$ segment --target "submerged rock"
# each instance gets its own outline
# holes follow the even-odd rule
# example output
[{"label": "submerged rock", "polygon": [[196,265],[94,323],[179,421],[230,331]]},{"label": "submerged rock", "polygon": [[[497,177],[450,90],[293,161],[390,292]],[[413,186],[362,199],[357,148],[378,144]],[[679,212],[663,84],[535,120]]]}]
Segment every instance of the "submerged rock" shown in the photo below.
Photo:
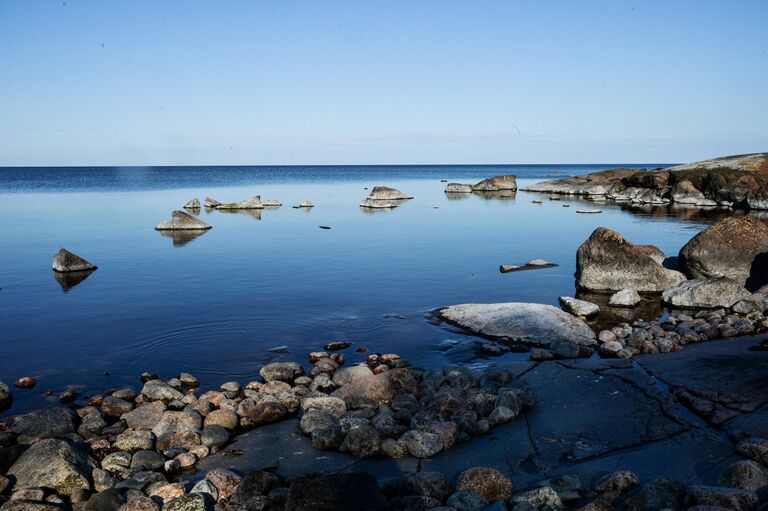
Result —
[{"label": "submerged rock", "polygon": [[220,210],[229,210],[252,209],[263,209],[264,207],[259,196],[258,195],[243,201],[221,204],[215,206],[215,209]]},{"label": "submerged rock", "polygon": [[615,307],[622,307],[633,308],[641,303],[642,299],[638,292],[633,289],[622,289],[611,296],[609,300],[609,305]]},{"label": "submerged rock", "polygon": [[183,208],[186,209],[191,209],[193,210],[200,209],[200,203],[199,199],[195,198],[186,203]]},{"label": "submerged rock", "polygon": [[272,199],[268,200],[262,201],[262,205],[266,208],[273,208],[280,207],[282,206],[282,202],[278,200],[270,200]]},{"label": "submerged rock", "polygon": [[371,191],[368,197],[368,199],[376,201],[389,201],[398,200],[413,199],[413,196],[408,195],[396,189],[384,186],[375,186]]},{"label": "submerged rock", "polygon": [[504,175],[502,176],[497,176],[483,180],[472,186],[473,191],[517,191],[516,176],[512,175]]},{"label": "submerged rock", "polygon": [[97,269],[97,267],[88,261],[73,253],[63,248],[54,256],[53,260],[52,269],[56,272],[66,273],[69,272],[89,272]]},{"label": "submerged rock", "polygon": [[737,282],[726,277],[709,280],[703,279],[697,279],[684,282],[662,293],[663,302],[674,307],[695,309],[702,308],[717,308],[721,307],[728,308],[740,301],[750,299],[752,295]]},{"label": "submerged rock", "polygon": [[448,194],[453,193],[472,193],[472,185],[467,184],[455,183],[448,183],[445,188],[444,192]]},{"label": "submerged rock", "polygon": [[596,344],[594,331],[583,321],[553,306],[542,304],[509,302],[511,303],[481,304],[465,304],[450,306],[442,309],[438,312],[444,320],[467,329],[477,334],[493,338],[501,338],[541,346],[546,346],[561,341],[589,347]]},{"label": "submerged rock", "polygon": [[729,277],[751,290],[756,290],[768,283],[768,224],[755,218],[747,216],[728,217],[709,227],[692,238],[680,251],[678,261],[681,270],[693,279]]},{"label": "submerged rock", "polygon": [[388,209],[397,208],[398,204],[388,201],[371,199],[370,197],[363,200],[359,205],[361,207],[371,209]]},{"label": "submerged rock", "polygon": [[641,292],[661,292],[686,280],[685,275],[674,270],[670,270],[662,266],[664,255],[657,247],[649,245],[634,245],[622,237],[619,233],[607,228],[599,227],[592,234],[577,250],[577,261],[576,284],[579,289],[602,292],[614,292],[629,288]]},{"label": "submerged rock", "polygon": [[590,317],[595,316],[601,311],[598,305],[591,302],[574,298],[573,297],[561,296],[559,298],[559,302],[564,311],[565,310],[575,316],[579,316]]},{"label": "submerged rock", "polygon": [[303,208],[307,209],[315,207],[314,206],[314,204],[309,201],[302,201],[298,206],[299,208]]},{"label": "submerged rock", "polygon": [[171,220],[161,222],[155,229],[159,231],[164,230],[204,230],[211,229],[211,226],[187,212],[179,210],[173,211]]}]

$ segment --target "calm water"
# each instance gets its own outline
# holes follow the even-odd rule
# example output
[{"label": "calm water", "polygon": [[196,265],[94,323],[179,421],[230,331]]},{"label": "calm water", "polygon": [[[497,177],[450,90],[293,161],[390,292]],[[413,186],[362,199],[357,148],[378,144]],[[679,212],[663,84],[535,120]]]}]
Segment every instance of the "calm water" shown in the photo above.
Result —
[{"label": "calm water", "polygon": [[[86,169],[0,169],[0,251],[4,260],[0,280],[0,380],[11,382],[26,374],[39,378],[37,389],[14,392],[17,402],[8,414],[40,405],[48,388],[58,393],[72,383],[89,392],[125,384],[146,370],[169,378],[186,369],[212,386],[234,378],[246,382],[267,361],[300,358],[331,340],[347,339],[372,351],[400,352],[416,363],[429,366],[452,362],[484,362],[475,357],[477,341],[430,322],[430,311],[444,305],[466,302],[526,301],[556,304],[558,295],[574,293],[575,250],[598,225],[614,228],[636,243],[653,243],[672,255],[710,220],[688,210],[672,214],[665,209],[629,210],[602,204],[603,215],[576,215],[577,201],[530,203],[538,195],[518,192],[514,198],[490,199],[475,195],[460,199],[445,197],[443,179],[470,183],[499,173],[517,173],[520,184],[613,166],[262,167]],[[227,203],[255,195],[282,200],[283,208],[258,212],[199,213],[214,228],[192,240],[168,237],[152,229],[189,199],[210,196]],[[51,271],[51,258],[63,246],[97,264],[100,269],[66,293]],[[376,184],[392,185],[416,197],[393,211],[368,212],[356,206]],[[500,275],[498,264],[516,264],[540,257],[561,264],[557,268]],[[308,199],[317,206],[308,212],[290,207]]]}]

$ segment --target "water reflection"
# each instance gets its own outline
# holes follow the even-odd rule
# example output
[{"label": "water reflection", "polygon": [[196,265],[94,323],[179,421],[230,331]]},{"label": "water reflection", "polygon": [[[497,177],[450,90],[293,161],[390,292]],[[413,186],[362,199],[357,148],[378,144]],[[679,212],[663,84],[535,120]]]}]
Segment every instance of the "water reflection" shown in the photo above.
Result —
[{"label": "water reflection", "polygon": [[652,320],[662,315],[665,309],[661,302],[660,296],[644,296],[641,302],[638,306],[633,308],[623,307],[615,307],[608,304],[611,294],[590,293],[590,292],[579,291],[575,294],[578,299],[585,300],[597,304],[600,308],[600,313],[595,319],[589,322],[592,327],[596,330],[609,329],[622,322],[631,323],[637,319]]},{"label": "water reflection", "polygon": [[514,200],[516,197],[516,192],[509,190],[503,190],[501,191],[474,191],[473,194],[482,198],[486,200]]},{"label": "water reflection", "polygon": [[449,200],[464,200],[469,198],[472,194],[473,193],[451,192],[445,192],[445,197]]},{"label": "water reflection", "polygon": [[[201,208],[197,207],[198,208],[186,208],[185,206],[184,210],[198,217],[201,211]],[[210,208],[205,208],[208,209]]]},{"label": "water reflection", "polygon": [[208,230],[162,230],[158,232],[164,237],[171,238],[174,247],[182,247],[199,237],[208,232]]},{"label": "water reflection", "polygon": [[217,209],[216,211],[223,214],[240,215],[248,216],[256,220],[262,220],[262,213],[263,209]]},{"label": "water reflection", "polygon": [[78,285],[96,271],[95,269],[91,270],[74,272],[69,272],[63,273],[54,271],[53,274],[55,279],[61,287],[64,293],[68,293],[72,288]]}]

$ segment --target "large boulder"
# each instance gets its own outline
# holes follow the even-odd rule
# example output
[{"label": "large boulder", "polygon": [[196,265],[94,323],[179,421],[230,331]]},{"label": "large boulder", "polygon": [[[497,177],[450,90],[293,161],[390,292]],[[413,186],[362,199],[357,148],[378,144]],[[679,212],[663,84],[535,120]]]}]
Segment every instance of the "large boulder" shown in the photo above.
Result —
[{"label": "large boulder", "polygon": [[57,438],[61,438],[68,437],[76,431],[76,427],[74,415],[71,411],[63,408],[44,408],[22,415],[16,417],[10,431],[18,436],[20,443],[32,443],[38,439]]},{"label": "large boulder", "polygon": [[694,279],[728,277],[738,282],[753,291],[768,283],[768,224],[751,216],[735,216],[725,218],[696,235],[680,250],[678,264],[682,271]]},{"label": "large boulder", "polygon": [[401,368],[385,371],[379,374],[355,379],[332,392],[331,396],[341,398],[346,402],[360,398],[367,398],[382,402],[390,402],[394,396],[401,392],[414,393],[417,385],[416,381],[408,369]]},{"label": "large boulder", "polygon": [[681,180],[673,185],[670,191],[670,196],[673,202],[681,204],[685,204],[703,207],[707,207],[718,206],[715,201],[705,198],[704,194],[699,190],[688,180]]},{"label": "large boulder", "polygon": [[257,195],[249,199],[242,201],[230,203],[220,204],[216,205],[215,208],[221,210],[229,210],[252,209],[264,209],[264,206],[261,201],[260,196]]},{"label": "large boulder", "polygon": [[587,346],[596,344],[594,331],[583,321],[551,305],[511,302],[509,303],[483,304],[463,304],[451,306],[441,309],[439,313],[443,319],[482,336],[493,338],[502,338],[512,341],[542,346],[548,346],[560,341]]},{"label": "large boulder", "polygon": [[455,183],[448,183],[445,188],[444,192],[448,194],[456,193],[461,194],[472,193],[472,185],[467,184]]},{"label": "large boulder", "polygon": [[502,176],[497,176],[483,180],[472,186],[473,191],[517,191],[516,176],[512,175],[504,175]]},{"label": "large boulder", "polygon": [[55,272],[83,272],[95,270],[97,267],[88,261],[73,253],[63,248],[62,247],[53,259],[52,268]]},{"label": "large boulder", "polygon": [[579,289],[601,292],[614,292],[629,288],[641,292],[658,293],[675,286],[686,280],[686,276],[677,271],[668,269],[661,265],[665,255],[657,248],[652,246],[633,245],[618,233],[608,228],[599,227],[592,234],[577,250],[577,261],[576,284]]},{"label": "large boulder", "polygon": [[375,186],[371,191],[368,198],[372,200],[388,201],[395,200],[399,200],[412,199],[413,197],[402,192],[396,189],[384,186]]},{"label": "large boulder", "polygon": [[97,466],[96,461],[82,448],[64,440],[52,439],[45,439],[36,443],[26,450],[7,472],[16,479],[15,488],[36,487],[49,487],[64,495],[70,495],[78,489],[91,490],[91,473]]},{"label": "large boulder", "polygon": [[748,300],[753,296],[747,290],[738,283],[726,277],[721,277],[716,279],[696,279],[684,282],[662,293],[662,301],[672,307],[698,309],[703,308],[728,308],[742,300]]},{"label": "large boulder", "polygon": [[188,212],[177,210],[173,211],[171,220],[167,220],[160,223],[155,229],[159,231],[166,230],[206,230],[211,228],[211,226]]}]

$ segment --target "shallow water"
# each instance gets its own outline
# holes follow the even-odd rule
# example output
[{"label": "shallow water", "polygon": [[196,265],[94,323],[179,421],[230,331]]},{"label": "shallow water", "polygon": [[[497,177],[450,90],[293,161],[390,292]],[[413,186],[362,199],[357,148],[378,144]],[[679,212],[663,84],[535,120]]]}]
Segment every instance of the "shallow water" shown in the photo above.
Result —
[{"label": "shallow water", "polygon": [[[517,173],[520,186],[562,173],[582,173],[600,166],[454,166],[446,167],[373,167],[345,168],[331,167],[285,168],[284,180],[274,167],[261,176],[257,169],[192,170],[122,169],[116,171],[49,169],[0,169],[0,250],[5,264],[0,277],[0,380],[8,383],[29,374],[40,381],[32,391],[14,391],[16,402],[8,415],[40,405],[48,388],[57,394],[73,383],[90,392],[135,382],[141,371],[153,371],[168,379],[183,370],[194,373],[208,386],[236,378],[245,383],[268,360],[301,359],[328,341],[344,339],[374,351],[401,353],[418,365],[476,362],[477,340],[431,321],[430,311],[444,305],[467,302],[523,301],[556,304],[558,295],[574,295],[575,250],[597,226],[611,227],[635,243],[653,243],[671,255],[718,214],[666,208],[638,209],[573,200],[530,202],[541,195],[521,192],[505,199],[473,195],[456,199],[445,196],[443,179],[468,183],[500,173]],[[189,199],[210,196],[227,203],[256,195],[284,202],[280,209],[231,213],[200,211],[200,216],[214,228],[192,239],[170,237],[152,229]],[[66,292],[51,271],[51,258],[63,246],[98,265],[99,269]],[[416,196],[394,210],[370,212],[356,206],[377,183],[393,186]],[[499,264],[520,264],[538,257],[560,264],[552,269],[499,274]],[[578,208],[602,208],[602,215],[576,215]],[[308,199],[317,206],[309,211],[290,207]],[[352,361],[366,357],[348,351]]]}]

